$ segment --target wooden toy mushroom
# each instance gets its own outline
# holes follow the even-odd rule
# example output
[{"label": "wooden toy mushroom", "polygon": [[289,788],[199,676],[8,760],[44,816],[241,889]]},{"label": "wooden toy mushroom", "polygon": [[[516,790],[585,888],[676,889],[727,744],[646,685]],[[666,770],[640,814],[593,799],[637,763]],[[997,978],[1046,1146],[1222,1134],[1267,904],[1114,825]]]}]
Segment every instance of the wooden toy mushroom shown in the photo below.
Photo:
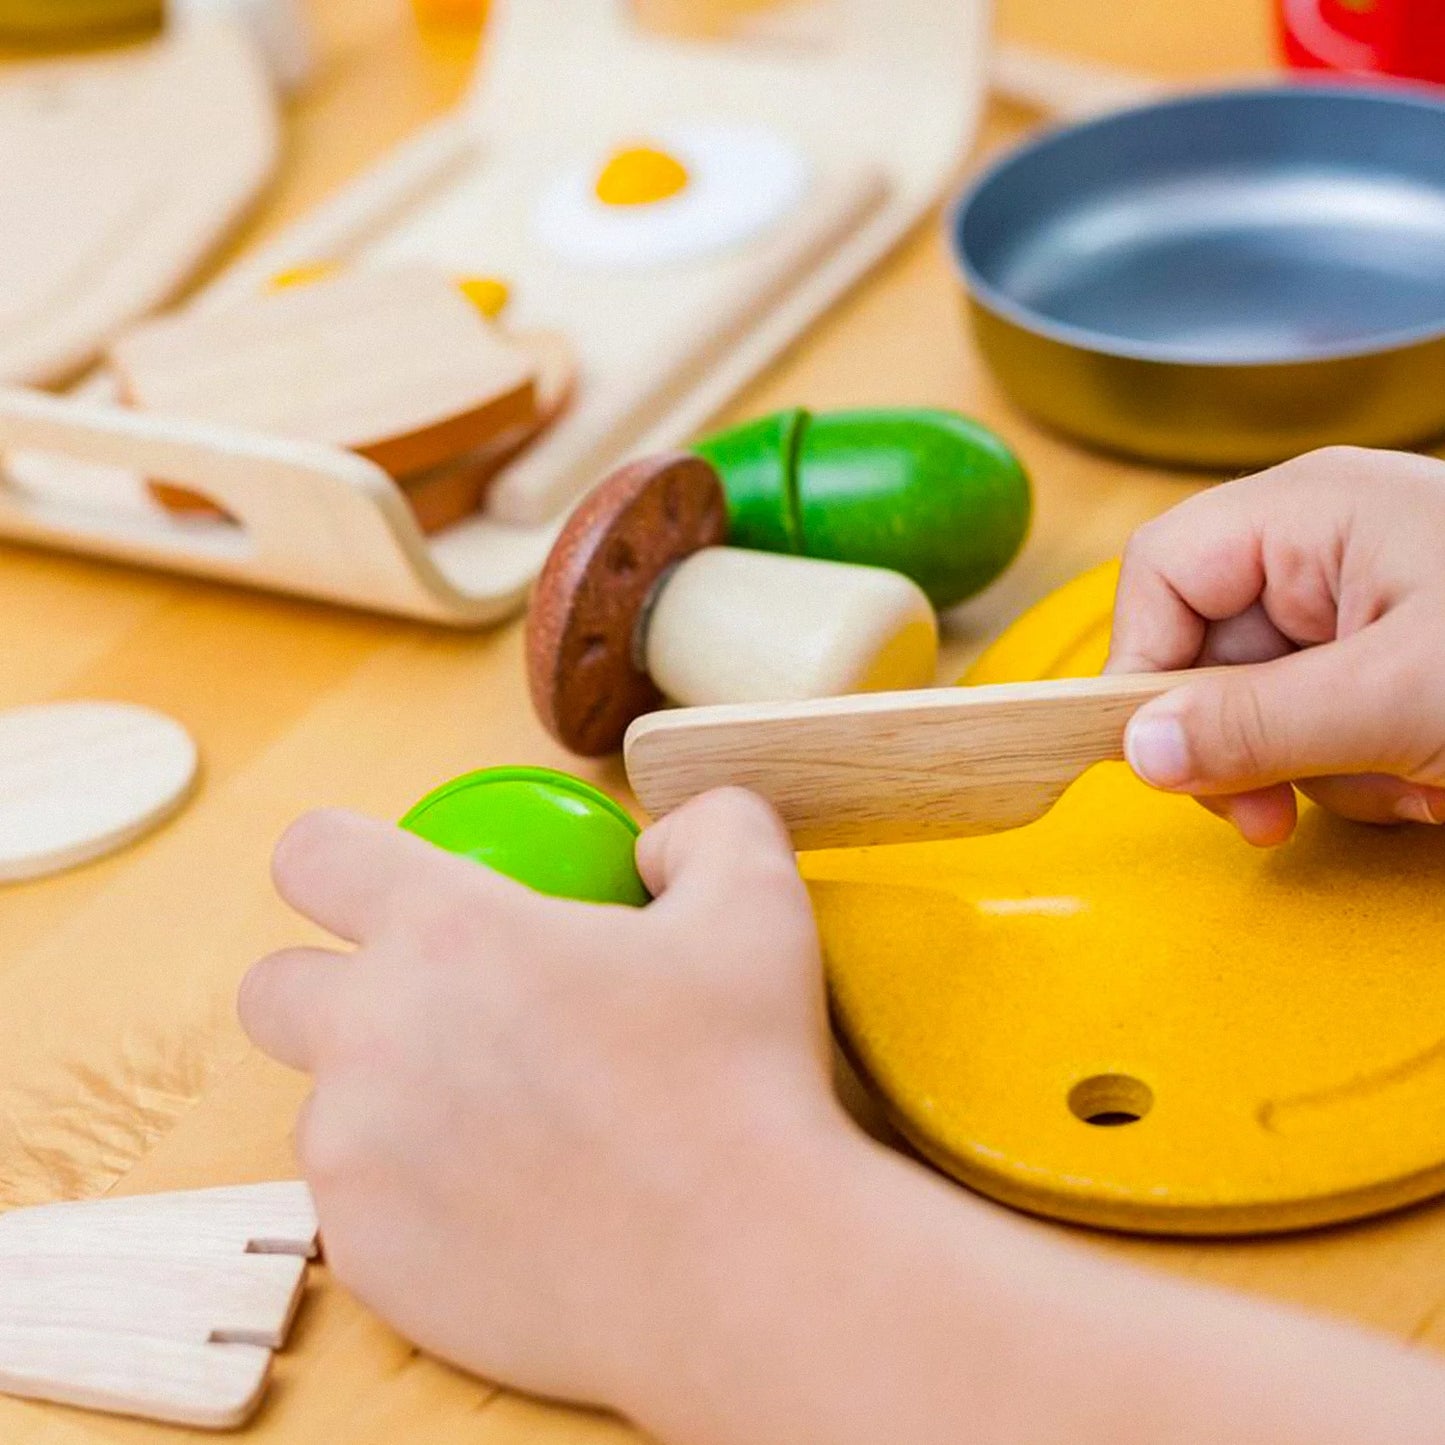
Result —
[{"label": "wooden toy mushroom", "polygon": [[938,622],[924,592],[906,577],[884,569],[727,547],[727,504],[719,477],[708,461],[678,452],[639,460],[613,473],[588,496],[563,528],[537,582],[527,626],[527,663],[533,704],[547,729],[572,752],[593,757],[618,750],[629,722],[669,700],[686,705],[799,699],[927,685],[935,679]]}]

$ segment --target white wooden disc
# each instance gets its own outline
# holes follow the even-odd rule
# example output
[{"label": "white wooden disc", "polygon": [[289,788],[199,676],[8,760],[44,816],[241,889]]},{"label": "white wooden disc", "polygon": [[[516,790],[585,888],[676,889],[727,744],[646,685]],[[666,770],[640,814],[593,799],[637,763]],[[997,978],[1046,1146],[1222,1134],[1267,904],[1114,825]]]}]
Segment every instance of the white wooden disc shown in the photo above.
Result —
[{"label": "white wooden disc", "polygon": [[13,881],[57,872],[121,848],[161,822],[181,804],[193,784],[199,764],[192,737],[174,720],[148,709],[123,703],[65,702],[0,711],[0,881]]}]

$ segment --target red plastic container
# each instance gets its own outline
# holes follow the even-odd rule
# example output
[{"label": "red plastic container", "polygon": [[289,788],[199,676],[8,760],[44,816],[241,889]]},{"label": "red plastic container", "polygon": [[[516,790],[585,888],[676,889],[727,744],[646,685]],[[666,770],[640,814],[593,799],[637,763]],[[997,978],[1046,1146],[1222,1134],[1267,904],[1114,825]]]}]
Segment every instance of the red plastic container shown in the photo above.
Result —
[{"label": "red plastic container", "polygon": [[1445,84],[1445,0],[1278,0],[1285,55],[1290,65],[1300,69],[1321,70],[1364,76],[1388,75]]}]

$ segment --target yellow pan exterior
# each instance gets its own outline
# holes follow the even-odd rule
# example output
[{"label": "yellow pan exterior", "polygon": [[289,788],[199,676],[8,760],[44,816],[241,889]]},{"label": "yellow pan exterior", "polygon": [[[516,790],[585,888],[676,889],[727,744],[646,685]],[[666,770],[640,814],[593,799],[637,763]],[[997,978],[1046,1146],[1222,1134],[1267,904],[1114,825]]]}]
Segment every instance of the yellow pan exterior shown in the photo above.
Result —
[{"label": "yellow pan exterior", "polygon": [[[903,1133],[940,1167],[981,1192],[1028,1211],[1092,1225],[1143,1232],[1210,1234],[1280,1231],[1350,1219],[1412,1203],[1445,1188],[1445,830],[1361,828],[1307,807],[1296,841],[1279,851],[1257,852],[1193,803],[1148,791],[1119,764],[1104,764],[1083,777],[1045,820],[1013,833],[949,843],[816,853],[804,858],[824,940],[836,1018],[845,1045]],[[1019,621],[978,663],[967,682],[1040,679],[1097,672],[1105,657],[1115,572],[1109,567],[1079,578]],[[1079,1117],[1133,1114],[1137,1121],[1107,1127]]]}]

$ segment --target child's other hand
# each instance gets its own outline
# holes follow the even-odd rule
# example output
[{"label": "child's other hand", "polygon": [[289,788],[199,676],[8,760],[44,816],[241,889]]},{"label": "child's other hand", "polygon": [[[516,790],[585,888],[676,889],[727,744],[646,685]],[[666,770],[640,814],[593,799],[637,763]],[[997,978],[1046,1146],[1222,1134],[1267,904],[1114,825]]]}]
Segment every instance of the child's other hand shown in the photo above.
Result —
[{"label": "child's other hand", "polygon": [[782,827],[760,799],[732,790],[702,797],[644,834],[638,863],[657,900],[645,909],[591,906],[543,897],[471,861],[447,854],[394,827],[339,811],[306,816],[283,838],[274,863],[278,888],[293,907],[358,948],[348,955],[299,948],[260,961],[244,981],[239,1008],[248,1034],[268,1053],[316,1078],[297,1130],[297,1153],[319,1208],[328,1260],[339,1279],[417,1344],[468,1368],[543,1393],[624,1406],[642,1377],[669,1369],[669,1352],[756,1221],[782,1211],[796,1180],[815,1178],[832,1139],[853,1134],[832,1096],[822,974],[810,903]]},{"label": "child's other hand", "polygon": [[1159,788],[1194,794],[1257,845],[1288,839],[1297,818],[1293,787],[1344,817],[1375,823],[1445,821],[1445,462],[1412,455],[1334,447],[1198,495],[1138,531],[1126,551],[1116,605],[1110,672],[1144,672],[1216,664],[1259,664],[1189,682],[1142,708],[1129,725],[1125,751],[1136,773]]}]

